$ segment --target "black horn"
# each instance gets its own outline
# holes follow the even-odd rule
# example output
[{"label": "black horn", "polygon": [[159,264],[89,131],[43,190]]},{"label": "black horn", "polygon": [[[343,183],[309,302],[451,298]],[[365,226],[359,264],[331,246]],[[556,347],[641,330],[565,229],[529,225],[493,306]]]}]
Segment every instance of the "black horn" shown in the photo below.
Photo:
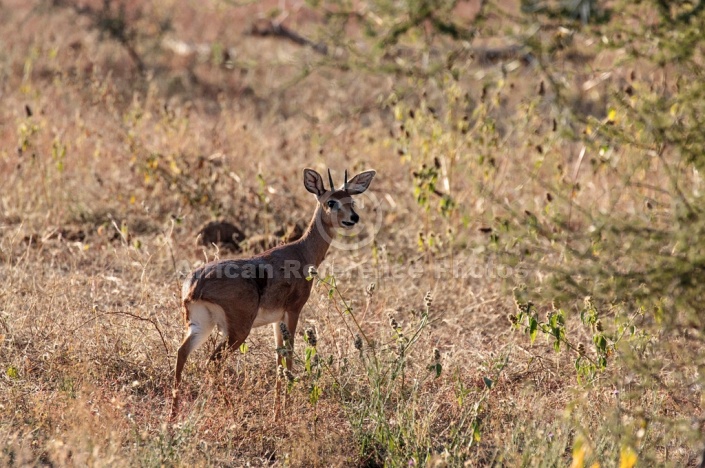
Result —
[{"label": "black horn", "polygon": [[331,189],[331,191],[335,191],[335,189],[330,169],[328,169],[328,173],[329,181]]},{"label": "black horn", "polygon": [[348,186],[348,175],[347,170],[345,170],[344,179],[344,190],[346,190],[347,192]]}]

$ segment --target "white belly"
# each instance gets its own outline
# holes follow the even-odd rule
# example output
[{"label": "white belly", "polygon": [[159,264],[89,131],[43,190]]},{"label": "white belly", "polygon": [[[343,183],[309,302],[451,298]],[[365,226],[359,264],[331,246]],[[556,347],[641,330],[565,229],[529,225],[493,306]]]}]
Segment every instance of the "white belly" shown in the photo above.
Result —
[{"label": "white belly", "polygon": [[280,310],[266,310],[260,308],[253,324],[253,328],[259,327],[273,323],[282,321],[284,316],[284,312]]}]

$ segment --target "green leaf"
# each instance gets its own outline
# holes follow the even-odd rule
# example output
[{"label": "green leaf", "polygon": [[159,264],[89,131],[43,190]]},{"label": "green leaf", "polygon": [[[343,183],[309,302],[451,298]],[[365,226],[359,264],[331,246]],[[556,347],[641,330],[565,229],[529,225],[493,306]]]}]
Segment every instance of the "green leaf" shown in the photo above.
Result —
[{"label": "green leaf", "polygon": [[437,378],[441,375],[442,369],[442,365],[439,363],[435,363],[428,366],[427,369],[432,372],[435,372],[435,378]]},{"label": "green leaf", "polygon": [[529,328],[530,338],[532,344],[534,342],[537,334],[538,326],[538,321],[534,315],[530,319]]},{"label": "green leaf", "polygon": [[9,366],[11,367],[8,367],[6,373],[9,378],[14,379],[19,379],[19,372],[17,368],[13,366]]},{"label": "green leaf", "polygon": [[305,367],[306,370],[310,375],[311,371],[311,363],[312,359],[315,354],[315,349],[312,347],[307,346],[305,350]]},{"label": "green leaf", "polygon": [[598,358],[598,365],[600,369],[605,369],[607,365],[607,360],[606,356],[602,356]]},{"label": "green leaf", "polygon": [[476,418],[472,425],[473,438],[475,442],[480,442],[481,440],[480,423]]},{"label": "green leaf", "polygon": [[485,384],[488,389],[491,389],[494,383],[492,380],[487,377],[483,377],[484,384]]},{"label": "green leaf", "polygon": [[607,341],[604,335],[600,334],[599,335],[595,335],[593,339],[595,344],[598,351],[602,354],[606,353]]},{"label": "green leaf", "polygon": [[322,393],[322,390],[318,385],[314,384],[311,389],[311,391],[309,397],[309,402],[313,405],[315,405],[318,401],[319,400]]}]

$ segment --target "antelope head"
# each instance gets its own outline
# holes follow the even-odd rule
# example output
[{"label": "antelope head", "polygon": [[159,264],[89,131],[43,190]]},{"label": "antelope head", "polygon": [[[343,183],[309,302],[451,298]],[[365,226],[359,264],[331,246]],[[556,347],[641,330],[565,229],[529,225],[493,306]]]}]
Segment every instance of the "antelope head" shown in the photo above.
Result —
[{"label": "antelope head", "polygon": [[347,170],[345,171],[344,184],[336,189],[329,169],[328,171],[330,189],[326,189],[321,175],[314,170],[306,168],[304,172],[304,184],[307,190],[316,196],[320,206],[321,214],[321,220],[325,225],[336,228],[351,229],[360,219],[354,208],[354,203],[352,196],[361,194],[367,190],[376,172],[372,170],[363,172],[348,180]]}]

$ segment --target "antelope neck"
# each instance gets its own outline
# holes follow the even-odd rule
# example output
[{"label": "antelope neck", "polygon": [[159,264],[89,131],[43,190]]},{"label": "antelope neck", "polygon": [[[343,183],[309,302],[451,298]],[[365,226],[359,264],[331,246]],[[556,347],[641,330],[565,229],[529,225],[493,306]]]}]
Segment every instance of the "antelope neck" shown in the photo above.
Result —
[{"label": "antelope neck", "polygon": [[325,257],[326,253],[335,234],[334,228],[324,223],[323,218],[323,209],[319,204],[306,230],[302,236],[300,242],[303,248],[307,263],[312,264],[318,267]]}]

